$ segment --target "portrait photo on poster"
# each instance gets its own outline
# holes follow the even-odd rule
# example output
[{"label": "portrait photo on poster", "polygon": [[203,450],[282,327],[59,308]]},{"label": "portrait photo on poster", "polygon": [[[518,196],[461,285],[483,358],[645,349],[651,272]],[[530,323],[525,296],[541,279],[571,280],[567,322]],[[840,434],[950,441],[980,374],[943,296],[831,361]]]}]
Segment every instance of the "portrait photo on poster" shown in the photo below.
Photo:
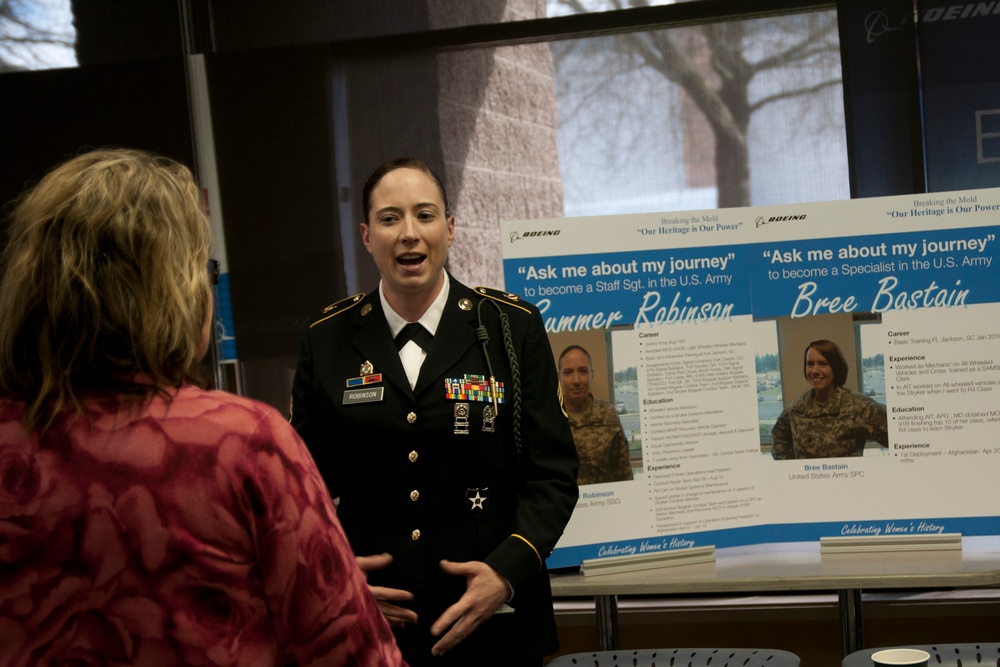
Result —
[{"label": "portrait photo on poster", "polygon": [[569,422],[580,459],[578,482],[580,486],[617,482],[632,481],[642,471],[642,458],[637,369],[627,350],[616,351],[612,342],[612,331],[592,330],[569,334],[554,334],[549,337],[559,376],[560,401]]},{"label": "portrait photo on poster", "polygon": [[880,336],[881,318],[878,313],[837,313],[798,318],[782,317],[754,322],[757,405],[760,419],[762,453],[771,455],[774,460],[868,456],[885,456],[888,452],[885,376],[883,343],[884,335]]}]

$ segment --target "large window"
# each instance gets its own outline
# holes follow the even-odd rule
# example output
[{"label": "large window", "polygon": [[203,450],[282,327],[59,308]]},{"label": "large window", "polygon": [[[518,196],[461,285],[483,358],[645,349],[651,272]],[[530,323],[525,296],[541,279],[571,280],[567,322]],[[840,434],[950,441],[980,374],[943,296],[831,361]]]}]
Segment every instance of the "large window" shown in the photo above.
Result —
[{"label": "large window", "polygon": [[651,32],[632,32],[552,43],[559,114],[559,153],[567,216],[679,210],[841,199],[850,197],[837,25],[835,12],[812,12],[804,14],[715,23]]},{"label": "large window", "polygon": [[0,3],[0,70],[31,70],[72,67],[77,64],[74,48],[75,36],[70,0],[5,0]]}]

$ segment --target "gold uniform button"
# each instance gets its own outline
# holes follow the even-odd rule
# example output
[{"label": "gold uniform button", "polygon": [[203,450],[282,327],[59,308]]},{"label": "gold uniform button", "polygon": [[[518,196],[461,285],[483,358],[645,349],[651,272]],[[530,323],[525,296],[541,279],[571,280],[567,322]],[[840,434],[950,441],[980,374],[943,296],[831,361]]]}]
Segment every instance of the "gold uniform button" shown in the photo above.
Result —
[{"label": "gold uniform button", "polygon": [[413,541],[417,541],[421,538],[421,533],[419,529],[416,529],[411,532],[411,538]]},{"label": "gold uniform button", "polygon": [[420,494],[418,490],[415,490],[411,491],[410,496],[411,501],[415,502],[419,500]]},{"label": "gold uniform button", "polygon": [[407,419],[408,423],[413,424],[417,420],[417,416],[415,412],[411,412],[406,416],[406,421]]},{"label": "gold uniform button", "polygon": [[418,459],[418,452],[414,450],[409,453],[408,458],[411,463],[415,463]]}]

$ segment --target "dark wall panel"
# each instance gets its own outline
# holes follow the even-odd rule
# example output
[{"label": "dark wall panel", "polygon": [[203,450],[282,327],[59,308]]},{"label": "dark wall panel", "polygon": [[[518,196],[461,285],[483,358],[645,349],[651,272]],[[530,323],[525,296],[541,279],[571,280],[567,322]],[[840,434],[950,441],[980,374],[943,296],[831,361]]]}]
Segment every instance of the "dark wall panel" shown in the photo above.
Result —
[{"label": "dark wall panel", "polygon": [[7,73],[0,75],[0,125],[5,129],[0,135],[0,198],[5,203],[20,194],[26,185],[37,181],[48,169],[87,148],[121,146],[156,151],[193,167],[193,150],[183,60],[177,57],[97,65],[72,69]]},{"label": "dark wall panel", "polygon": [[207,58],[219,179],[237,344],[241,361],[296,354],[299,336],[312,314],[345,292],[338,226],[328,59],[322,47],[289,50],[240,52],[213,55]]},{"label": "dark wall panel", "polygon": [[348,1],[284,0],[279,3],[269,0],[213,0],[204,19],[211,23],[211,50],[218,52],[229,50],[320,43],[339,40],[428,30],[426,2],[414,0],[380,0]]},{"label": "dark wall panel", "polygon": [[866,0],[840,0],[837,5],[844,75],[844,93],[852,198],[924,192],[923,163],[915,35],[912,18],[913,8],[910,0],[889,0],[876,4]]},{"label": "dark wall panel", "polygon": [[1000,186],[1000,66],[1000,16],[994,3],[973,3],[961,4],[939,0],[922,0],[918,5],[918,29],[923,91],[928,192],[995,187]]}]

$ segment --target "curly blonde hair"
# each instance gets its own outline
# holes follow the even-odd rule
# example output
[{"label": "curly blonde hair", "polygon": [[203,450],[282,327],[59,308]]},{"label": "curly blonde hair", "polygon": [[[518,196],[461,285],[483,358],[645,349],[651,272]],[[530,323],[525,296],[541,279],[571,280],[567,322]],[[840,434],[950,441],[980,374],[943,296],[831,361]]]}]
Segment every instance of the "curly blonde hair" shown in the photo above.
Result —
[{"label": "curly blonde hair", "polygon": [[84,153],[56,167],[18,201],[11,218],[8,243],[0,265],[0,393],[26,402],[24,427],[46,429],[60,412],[70,407],[80,413],[86,396],[123,397],[135,406],[158,392],[200,380],[199,363],[203,348],[203,332],[212,299],[208,269],[210,234],[194,178],[186,167],[170,159],[137,150],[107,149]]}]

